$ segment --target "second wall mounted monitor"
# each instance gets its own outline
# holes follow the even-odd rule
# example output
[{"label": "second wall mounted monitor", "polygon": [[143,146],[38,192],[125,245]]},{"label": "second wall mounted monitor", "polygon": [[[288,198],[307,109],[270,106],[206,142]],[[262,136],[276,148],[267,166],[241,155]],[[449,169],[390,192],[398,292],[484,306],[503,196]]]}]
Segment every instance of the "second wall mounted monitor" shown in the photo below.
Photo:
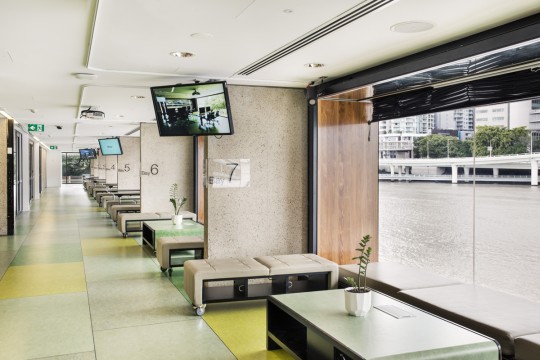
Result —
[{"label": "second wall mounted monitor", "polygon": [[80,159],[84,160],[91,159],[95,159],[97,156],[96,150],[94,149],[87,148],[85,149],[79,149]]},{"label": "second wall mounted monitor", "polygon": [[209,82],[205,83],[183,84],[155,87],[150,88],[160,136],[187,136],[210,135],[230,135],[234,132],[226,82]]},{"label": "second wall mounted monitor", "polygon": [[98,139],[100,147],[101,152],[100,150],[101,155],[105,156],[112,155],[122,155],[123,153],[121,145],[119,138],[107,138],[105,139]]}]

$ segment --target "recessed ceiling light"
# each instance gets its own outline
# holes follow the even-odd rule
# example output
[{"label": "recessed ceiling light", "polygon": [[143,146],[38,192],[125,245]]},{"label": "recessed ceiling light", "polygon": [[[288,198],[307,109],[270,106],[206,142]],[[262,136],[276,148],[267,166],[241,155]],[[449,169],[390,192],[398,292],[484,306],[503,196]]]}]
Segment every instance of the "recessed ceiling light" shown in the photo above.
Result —
[{"label": "recessed ceiling light", "polygon": [[311,68],[320,68],[325,66],[324,64],[320,63],[308,63],[303,66],[305,66]]},{"label": "recessed ceiling light", "polygon": [[190,35],[192,38],[199,39],[205,39],[212,38],[214,35],[210,33],[193,33]]},{"label": "recessed ceiling light", "polygon": [[186,58],[193,57],[194,55],[193,53],[187,52],[171,52],[170,55],[176,57]]},{"label": "recessed ceiling light", "polygon": [[426,31],[432,29],[434,26],[434,24],[428,22],[420,21],[406,21],[408,22],[403,22],[395,24],[390,28],[391,31],[401,33],[414,33]]},{"label": "recessed ceiling light", "polygon": [[283,12],[284,13],[288,14],[293,13],[293,10],[291,9],[284,9]]},{"label": "recessed ceiling light", "polygon": [[131,96],[130,97],[130,98],[137,99],[145,99],[145,96],[139,95],[133,95]]}]

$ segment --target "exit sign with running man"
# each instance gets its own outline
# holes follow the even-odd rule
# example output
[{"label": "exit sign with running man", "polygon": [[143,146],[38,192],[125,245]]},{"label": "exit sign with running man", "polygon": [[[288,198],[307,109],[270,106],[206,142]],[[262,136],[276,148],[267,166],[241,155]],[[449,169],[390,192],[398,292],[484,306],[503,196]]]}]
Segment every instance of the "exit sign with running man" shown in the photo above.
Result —
[{"label": "exit sign with running man", "polygon": [[44,132],[44,124],[28,124],[28,131]]}]

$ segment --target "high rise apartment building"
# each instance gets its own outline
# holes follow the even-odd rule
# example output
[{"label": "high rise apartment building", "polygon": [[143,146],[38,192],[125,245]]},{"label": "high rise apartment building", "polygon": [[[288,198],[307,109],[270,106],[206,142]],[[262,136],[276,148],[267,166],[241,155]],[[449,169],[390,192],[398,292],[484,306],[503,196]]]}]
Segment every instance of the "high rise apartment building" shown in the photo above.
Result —
[{"label": "high rise apartment building", "polygon": [[[540,130],[540,109],[533,110],[533,107],[540,107],[538,103],[539,99],[529,100],[478,107],[475,110],[475,122],[476,126],[497,126],[511,129],[518,127],[524,127],[533,129],[533,122]],[[534,122],[535,116],[537,120]]]}]

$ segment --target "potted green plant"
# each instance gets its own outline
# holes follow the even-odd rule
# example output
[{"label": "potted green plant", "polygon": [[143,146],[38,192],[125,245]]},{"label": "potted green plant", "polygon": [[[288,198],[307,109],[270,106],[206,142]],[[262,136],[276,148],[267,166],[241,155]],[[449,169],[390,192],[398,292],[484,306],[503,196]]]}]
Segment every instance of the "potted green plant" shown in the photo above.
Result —
[{"label": "potted green plant", "polygon": [[179,184],[175,183],[173,184],[172,184],[169,191],[169,195],[170,199],[169,200],[172,204],[174,208],[174,215],[172,216],[172,220],[173,224],[177,225],[181,225],[182,221],[182,215],[180,214],[179,213],[181,209],[188,199],[182,196],[179,196],[178,191],[178,185]]},{"label": "potted green plant", "polygon": [[359,243],[359,247],[355,250],[360,254],[358,256],[353,258],[353,260],[357,260],[359,266],[357,279],[350,277],[345,277],[345,280],[350,287],[345,289],[345,304],[348,314],[354,316],[365,316],[371,308],[371,291],[367,286],[367,269],[370,259],[372,248],[367,246],[372,237],[368,234],[363,237]]}]

